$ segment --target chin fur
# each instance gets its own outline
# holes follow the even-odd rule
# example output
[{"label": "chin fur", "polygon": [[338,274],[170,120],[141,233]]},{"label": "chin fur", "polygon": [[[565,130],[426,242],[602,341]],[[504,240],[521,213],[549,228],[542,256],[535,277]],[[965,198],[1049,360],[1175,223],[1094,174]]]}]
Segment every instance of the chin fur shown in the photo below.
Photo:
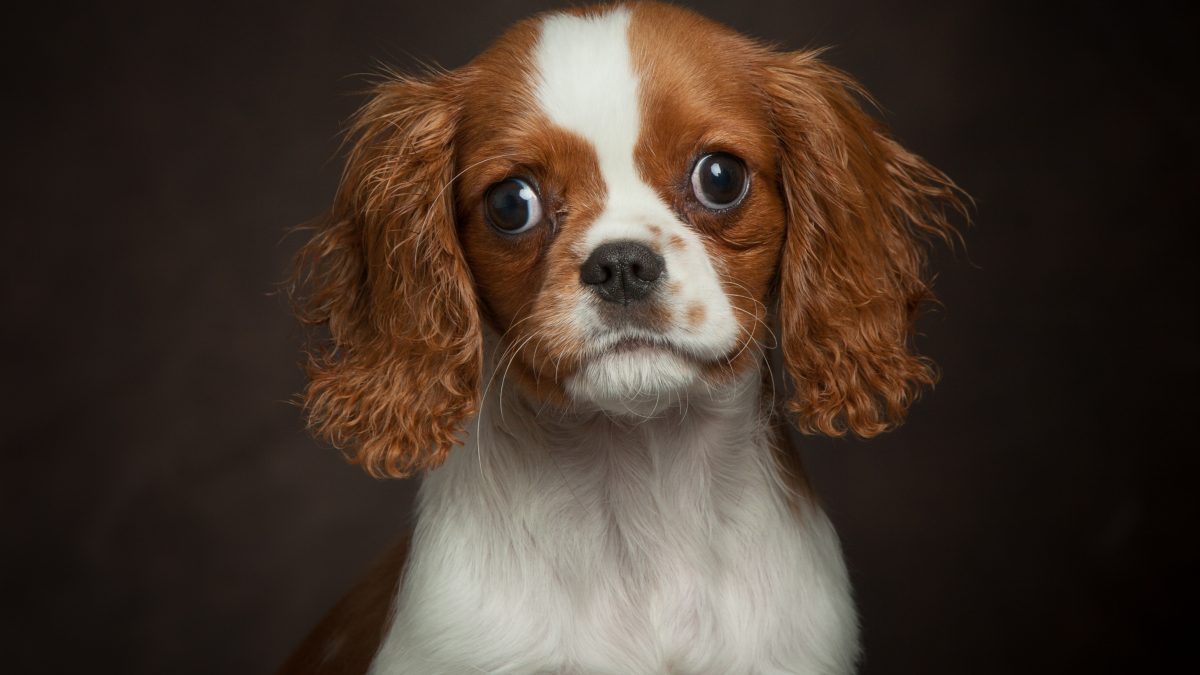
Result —
[{"label": "chin fur", "polygon": [[698,368],[688,360],[669,351],[651,348],[638,348],[605,354],[589,361],[567,381],[567,390],[576,403],[593,405],[607,412],[640,416],[654,416],[666,407],[679,406],[687,396],[690,389],[698,384],[700,374]]}]

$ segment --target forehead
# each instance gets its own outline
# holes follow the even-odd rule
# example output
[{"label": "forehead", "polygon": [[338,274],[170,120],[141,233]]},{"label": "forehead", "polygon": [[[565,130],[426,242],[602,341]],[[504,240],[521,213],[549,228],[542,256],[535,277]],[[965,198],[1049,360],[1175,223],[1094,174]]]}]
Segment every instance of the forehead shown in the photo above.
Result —
[{"label": "forehead", "polygon": [[463,159],[499,158],[477,172],[479,182],[498,179],[513,165],[549,163],[558,155],[588,151],[600,166],[613,166],[630,153],[688,162],[696,152],[717,149],[737,153],[752,166],[768,167],[772,158],[768,119],[754,80],[764,49],[743,37],[690,11],[664,5],[644,4],[569,11],[538,17],[515,27],[472,63],[470,83],[464,90]]}]

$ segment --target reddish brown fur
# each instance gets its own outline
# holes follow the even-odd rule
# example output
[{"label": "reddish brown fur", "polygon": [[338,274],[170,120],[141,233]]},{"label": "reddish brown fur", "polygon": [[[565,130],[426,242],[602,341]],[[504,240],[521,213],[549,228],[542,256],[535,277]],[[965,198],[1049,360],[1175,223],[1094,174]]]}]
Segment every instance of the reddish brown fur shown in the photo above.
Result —
[{"label": "reddish brown fur", "polygon": [[797,391],[788,405],[802,431],[837,436],[849,432],[869,438],[899,423],[922,387],[935,381],[931,363],[911,351],[912,326],[921,303],[932,295],[925,279],[925,238],[932,235],[946,239],[953,232],[944,208],[963,209],[954,185],[945,175],[899,145],[854,100],[862,91],[848,75],[818,61],[813,52],[772,55],[763,80],[780,144],[781,188],[787,205],[788,235],[780,266],[780,317],[784,361]]},{"label": "reddish brown fur", "polygon": [[[312,356],[306,403],[311,425],[374,475],[402,476],[440,464],[478,402],[482,361],[481,315],[501,334],[499,364],[536,397],[566,404],[562,383],[580,364],[582,344],[567,328],[568,311],[580,291],[578,242],[605,202],[595,153],[585,140],[552,125],[532,104],[530,51],[538,29],[535,21],[522,23],[464,69],[423,79],[398,78],[380,85],[352,128],[354,144],[331,218],[302,252],[299,276],[310,291],[300,304],[305,321],[329,326],[330,340]],[[932,367],[909,348],[913,319],[929,291],[924,279],[923,236],[950,232],[941,205],[959,205],[947,177],[898,145],[856,104],[857,84],[810,53],[777,53],[685,10],[664,5],[638,4],[629,38],[641,84],[643,121],[635,160],[642,177],[700,236],[735,310],[745,345],[766,342],[766,309],[776,291],[784,361],[797,391],[787,406],[803,431],[871,436],[898,422],[922,386],[933,382]],[[549,221],[530,234],[510,238],[490,228],[482,215],[481,198],[490,184],[516,174],[537,181]],[[697,155],[719,150],[739,155],[751,174],[751,189],[742,205],[718,214],[703,208],[689,195],[688,172]],[[738,348],[727,359],[706,365],[705,377],[718,382],[763,358],[759,350]]]},{"label": "reddish brown fur", "polygon": [[458,243],[450,192],[444,189],[453,176],[453,132],[457,106],[453,93],[459,76],[447,74],[425,79],[397,78],[377,86],[374,98],[358,114],[350,134],[354,142],[329,220],[300,253],[297,277],[310,292],[299,301],[301,319],[308,323],[328,326],[330,339],[310,357],[305,403],[311,427],[375,476],[402,476],[439,464],[454,444],[462,422],[475,412],[480,378],[481,344],[479,313],[470,274]]},{"label": "reddish brown fur", "polygon": [[[912,325],[921,302],[931,296],[924,277],[926,235],[948,236],[951,231],[943,207],[962,208],[951,180],[897,144],[854,101],[862,91],[849,76],[817,61],[815,52],[777,53],[685,10],[665,5],[638,5],[630,37],[641,75],[645,131],[639,147],[639,165],[662,197],[703,234],[746,334],[763,339],[766,299],[776,277],[784,359],[797,393],[787,406],[804,432],[872,436],[899,422],[921,386],[933,382],[932,366],[910,350]],[[716,215],[688,202],[684,166],[691,157],[721,149],[744,159],[751,174],[751,189],[745,202],[734,210]],[[746,349],[744,360],[760,357]]]},{"label": "reddish brown fur", "polygon": [[[770,188],[776,181],[776,146],[766,108],[755,103],[761,97],[754,87],[760,51],[754,43],[726,28],[690,12],[666,5],[637,4],[630,31],[630,42],[639,76],[643,126],[636,159],[643,177],[669,206],[700,234],[732,306],[742,334],[729,359],[707,364],[704,376],[717,382],[745,369],[762,357],[760,351],[742,347],[765,341],[766,304],[784,234],[784,210],[779,194]],[[739,207],[717,214],[699,204],[691,194],[690,169],[700,155],[717,151],[731,152],[744,160],[751,175],[751,190]],[[675,235],[665,245],[679,247],[684,243]]]},{"label": "reddish brown fur", "polygon": [[[560,404],[568,403],[561,382],[575,370],[582,346],[567,327],[571,305],[579,290],[578,269],[585,255],[577,247],[588,226],[602,210],[606,193],[593,148],[584,139],[554,125],[532,104],[536,94],[526,85],[533,80],[529,58],[536,36],[537,24],[525,22],[469,65],[471,87],[464,108],[458,155],[463,171],[456,188],[464,253],[475,275],[480,296],[493,327],[502,337],[497,356],[503,375],[522,384],[531,395]],[[525,235],[509,236],[498,233],[487,223],[482,211],[482,197],[490,185],[508,176],[521,176],[536,181],[548,221]]]},{"label": "reddish brown fur", "polygon": [[388,623],[407,554],[409,542],[407,536],[375,563],[364,578],[348,592],[309,634],[278,671],[278,675],[358,675],[367,671],[381,642]]},{"label": "reddish brown fur", "polygon": [[[298,312],[306,324],[327,326],[329,337],[311,355],[305,403],[311,427],[375,476],[402,476],[439,465],[479,403],[483,319],[501,335],[501,368],[511,355],[512,375],[531,395],[566,404],[561,382],[579,365],[581,345],[565,329],[565,315],[578,289],[579,241],[605,202],[595,154],[584,140],[551,125],[529,102],[529,55],[537,33],[536,20],[520,24],[469,65],[453,73],[390,78],[359,113],[350,133],[353,145],[333,210],[297,259]],[[951,233],[943,207],[962,208],[950,179],[898,145],[856,102],[862,91],[847,75],[818,61],[814,52],[778,53],[680,8],[638,3],[630,38],[642,84],[643,130],[635,160],[641,175],[702,239],[734,308],[745,340],[764,341],[767,305],[777,301],[783,360],[796,388],[786,407],[807,433],[875,435],[900,421],[921,387],[933,382],[932,365],[911,351],[910,338],[918,307],[930,294],[925,278],[924,239]],[[340,603],[284,668],[284,672],[364,673],[380,639],[402,564],[402,553]],[[507,238],[491,229],[482,217],[481,200],[487,186],[512,174],[537,180],[551,223],[531,236]],[[751,190],[742,206],[714,215],[689,199],[687,174],[698,153],[725,150],[744,159],[751,174]],[[808,492],[796,454],[777,432],[775,458],[796,496]],[[718,382],[763,358],[754,349],[741,349],[727,361],[707,365],[704,376]],[[684,317],[693,327],[703,320],[704,307],[689,306]],[[326,659],[331,643],[339,645],[336,659]],[[659,246],[685,245],[671,238]]]},{"label": "reddish brown fur", "polygon": [[[525,235],[509,236],[498,233],[486,222],[474,186],[480,194],[495,180],[464,174],[462,224],[464,252],[476,276],[478,289],[493,326],[502,337],[497,359],[511,377],[529,386],[533,395],[565,402],[560,382],[573,371],[580,346],[566,326],[571,305],[579,288],[579,266],[583,260],[573,250],[603,204],[604,190],[594,158],[584,141],[564,131],[544,128],[539,132],[510,141],[523,149],[521,161],[507,170],[509,175],[525,175],[537,180],[546,213],[553,214],[550,222]],[[488,156],[489,148],[465,148],[462,160],[469,166]]]}]

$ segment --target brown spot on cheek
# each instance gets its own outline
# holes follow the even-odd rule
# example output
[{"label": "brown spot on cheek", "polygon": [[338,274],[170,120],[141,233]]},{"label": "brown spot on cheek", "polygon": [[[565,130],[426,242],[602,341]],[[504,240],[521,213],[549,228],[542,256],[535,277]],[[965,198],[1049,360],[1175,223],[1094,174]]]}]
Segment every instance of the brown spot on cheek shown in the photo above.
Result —
[{"label": "brown spot on cheek", "polygon": [[[779,143],[757,84],[770,74],[765,69],[767,50],[722,26],[680,8],[654,3],[636,5],[629,35],[633,61],[640,78],[641,129],[634,157],[640,175],[665,203],[674,207],[681,221],[700,235],[702,249],[719,273],[724,291],[733,308],[739,335],[727,358],[709,363],[705,374],[713,383],[731,377],[761,358],[761,350],[750,348],[750,339],[762,340],[765,333],[761,320],[782,246],[785,215],[779,193],[770,188],[777,183]],[[743,158],[751,172],[751,188],[745,202],[725,212],[712,212],[697,204],[690,192],[689,170],[700,152],[726,151]],[[706,317],[689,305],[682,316],[692,328],[702,324]],[[664,250],[677,251],[686,247],[685,238],[668,236],[661,240]]]},{"label": "brown spot on cheek", "polygon": [[687,309],[685,314],[685,318],[689,326],[694,329],[699,328],[706,316],[706,310],[702,303],[697,301],[690,304]]}]

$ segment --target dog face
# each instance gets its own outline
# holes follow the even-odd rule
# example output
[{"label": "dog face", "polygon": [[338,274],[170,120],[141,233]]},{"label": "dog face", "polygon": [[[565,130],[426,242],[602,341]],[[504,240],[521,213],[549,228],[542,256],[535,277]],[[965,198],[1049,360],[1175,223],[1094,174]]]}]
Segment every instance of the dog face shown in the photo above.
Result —
[{"label": "dog face", "polygon": [[[929,365],[908,350],[912,319],[925,296],[921,235],[949,232],[940,203],[956,203],[949,179],[892,141],[856,104],[854,82],[808,53],[778,53],[682,9],[637,3],[540,16],[515,27],[475,61],[455,72],[385,81],[356,120],[355,143],[332,216],[301,255],[301,267],[310,287],[302,315],[331,329],[329,348],[313,358],[307,402],[313,425],[377,475],[401,475],[439,463],[479,401],[485,361],[521,383],[524,394],[555,405],[642,414],[683,398],[690,389],[717,387],[763,360],[761,345],[772,341],[767,308],[776,309],[783,358],[796,390],[789,407],[802,431],[873,436],[899,420],[920,386],[932,381]],[[498,335],[494,359],[484,359],[484,332]]]},{"label": "dog face", "polygon": [[487,315],[503,339],[504,366],[535,394],[562,403],[595,404],[618,411],[671,400],[699,381],[720,382],[762,355],[753,345],[764,338],[765,299],[779,259],[785,220],[768,108],[746,103],[762,99],[753,87],[754,72],[745,66],[746,42],[695,19],[693,28],[670,27],[670,12],[633,19],[635,12],[621,7],[604,13],[548,16],[536,24],[536,37],[519,34],[477,60],[475,78],[495,80],[469,87],[479,93],[463,101],[463,126],[479,131],[462,136],[456,204],[465,256]]}]

